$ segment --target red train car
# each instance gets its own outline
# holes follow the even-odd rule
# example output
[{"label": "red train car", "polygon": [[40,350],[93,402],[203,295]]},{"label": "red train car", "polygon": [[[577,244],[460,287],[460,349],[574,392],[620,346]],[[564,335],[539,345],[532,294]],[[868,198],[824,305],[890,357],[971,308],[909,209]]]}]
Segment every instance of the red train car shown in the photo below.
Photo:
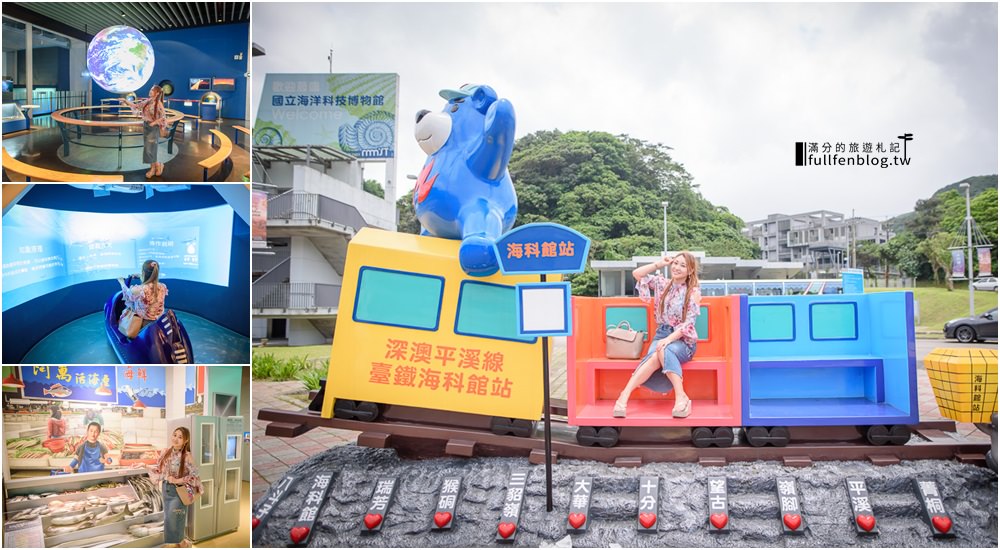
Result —
[{"label": "red train car", "polygon": [[691,442],[700,447],[711,445],[728,446],[733,442],[733,428],[741,426],[741,365],[746,354],[745,339],[741,337],[741,312],[746,311],[746,295],[703,297],[697,325],[699,339],[696,353],[692,361],[684,365],[684,386],[693,402],[691,415],[685,418],[672,418],[673,393],[661,394],[640,386],[630,398],[627,418],[614,418],[611,413],[615,401],[639,360],[608,359],[605,352],[607,328],[625,320],[636,330],[645,331],[644,356],[656,327],[652,307],[633,297],[573,298],[574,334],[567,339],[567,391],[569,424],[579,426],[577,437],[580,444],[610,446],[617,444],[624,428],[641,427],[691,428]]}]

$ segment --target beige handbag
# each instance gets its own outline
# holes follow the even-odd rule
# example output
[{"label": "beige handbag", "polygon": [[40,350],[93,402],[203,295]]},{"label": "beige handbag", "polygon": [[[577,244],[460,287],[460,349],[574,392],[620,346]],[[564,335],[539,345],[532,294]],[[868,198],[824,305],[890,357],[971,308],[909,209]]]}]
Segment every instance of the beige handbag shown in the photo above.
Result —
[{"label": "beige handbag", "polygon": [[645,333],[642,331],[636,331],[632,329],[628,321],[622,321],[616,326],[609,326],[606,335],[606,357],[612,359],[638,359],[641,355]]},{"label": "beige handbag", "polygon": [[128,307],[121,315],[118,327],[120,332],[129,338],[136,338],[142,327],[142,318],[135,311]]}]

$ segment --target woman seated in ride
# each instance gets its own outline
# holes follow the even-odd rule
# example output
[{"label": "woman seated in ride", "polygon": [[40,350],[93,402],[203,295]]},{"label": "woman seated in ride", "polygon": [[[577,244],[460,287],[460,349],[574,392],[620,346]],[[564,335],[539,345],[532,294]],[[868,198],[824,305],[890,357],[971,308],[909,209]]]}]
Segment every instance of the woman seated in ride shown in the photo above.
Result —
[{"label": "woman seated in ride", "polygon": [[117,279],[121,286],[123,296],[126,306],[136,312],[142,319],[142,328],[155,321],[164,311],[165,298],[168,293],[166,285],[159,282],[159,269],[158,262],[154,260],[147,260],[142,264],[141,275],[135,274],[129,276],[129,281],[133,278],[139,278],[141,283],[137,285],[127,286],[123,278]]},{"label": "woman seated in ride", "polygon": [[[697,274],[696,260],[690,252],[684,251],[674,256],[665,256],[656,262],[636,268],[633,273],[640,298],[648,304],[652,298],[655,319],[658,327],[647,354],[633,373],[614,406],[613,416],[624,418],[630,394],[641,384],[657,392],[666,393],[673,389],[675,393],[675,405],[672,412],[674,418],[683,418],[689,416],[691,411],[691,401],[684,390],[682,365],[693,358],[698,338],[695,325],[700,309],[701,294]],[[658,272],[665,267],[669,267],[669,280]]]}]

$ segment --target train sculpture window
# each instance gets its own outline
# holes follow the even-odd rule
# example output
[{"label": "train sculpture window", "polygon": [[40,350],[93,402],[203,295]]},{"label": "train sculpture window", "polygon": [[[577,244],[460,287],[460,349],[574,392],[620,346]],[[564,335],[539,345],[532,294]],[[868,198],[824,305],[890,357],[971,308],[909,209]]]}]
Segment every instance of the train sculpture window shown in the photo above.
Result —
[{"label": "train sculpture window", "polygon": [[537,338],[517,336],[516,299],[515,287],[464,280],[460,289],[454,333],[462,335],[534,343]]},{"label": "train sculpture window", "polygon": [[361,267],[353,317],[354,321],[432,331],[436,331],[439,323],[444,285],[443,277],[368,267]]},{"label": "train sculpture window", "polygon": [[810,336],[812,340],[858,340],[858,321],[857,304],[853,302],[838,302],[836,303],[815,303],[809,305],[810,327]]},{"label": "train sculpture window", "polygon": [[790,304],[757,304],[749,306],[749,339],[754,342],[763,341],[795,341],[795,333],[794,306]]},{"label": "train sculpture window", "polygon": [[710,339],[709,328],[710,325],[709,320],[709,309],[705,306],[700,306],[700,313],[695,323],[696,331],[698,335],[698,341],[706,341]]},{"label": "train sculpture window", "polygon": [[649,328],[647,325],[647,308],[644,306],[613,306],[605,308],[605,326],[609,328],[616,326],[623,321],[628,321],[630,326],[633,330],[645,332],[644,341],[648,341],[651,337]]}]

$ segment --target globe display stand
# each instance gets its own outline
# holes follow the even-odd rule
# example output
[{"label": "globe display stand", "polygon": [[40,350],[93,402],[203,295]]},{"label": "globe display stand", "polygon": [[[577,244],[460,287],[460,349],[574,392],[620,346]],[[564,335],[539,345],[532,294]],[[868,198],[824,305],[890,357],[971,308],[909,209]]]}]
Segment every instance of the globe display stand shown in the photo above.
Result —
[{"label": "globe display stand", "polygon": [[[126,113],[119,112],[117,107],[103,106],[87,106],[60,110],[52,114],[52,119],[58,123],[63,143],[58,152],[60,160],[75,167],[100,172],[130,171],[144,168],[148,165],[142,162],[143,134],[141,119]],[[166,108],[168,137],[158,139],[160,150],[157,155],[161,162],[168,162],[178,154],[174,144],[177,128],[184,115],[178,111]],[[107,149],[117,150],[116,162],[105,153]]]}]

